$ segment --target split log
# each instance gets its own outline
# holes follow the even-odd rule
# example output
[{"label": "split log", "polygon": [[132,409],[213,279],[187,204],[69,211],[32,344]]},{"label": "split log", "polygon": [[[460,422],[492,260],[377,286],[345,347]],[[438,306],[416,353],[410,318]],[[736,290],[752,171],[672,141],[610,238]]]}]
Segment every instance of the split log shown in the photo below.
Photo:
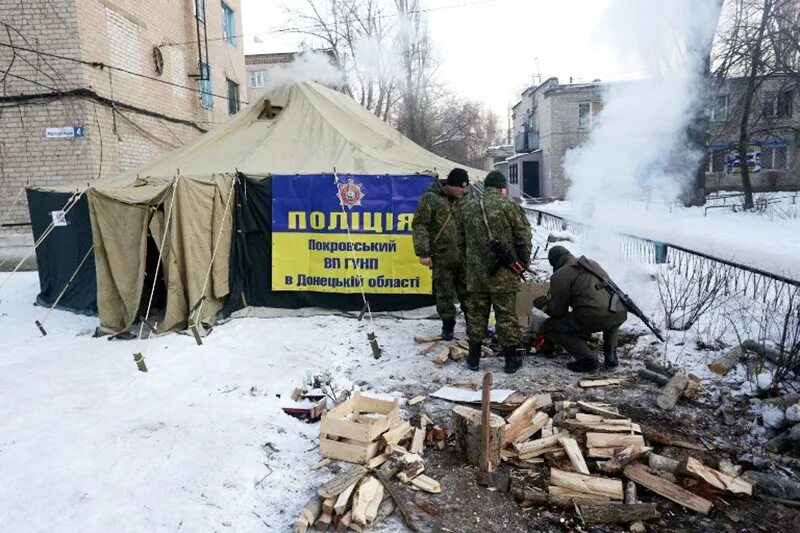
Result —
[{"label": "split log", "polygon": [[435,336],[426,337],[422,336],[418,336],[414,337],[414,342],[417,343],[422,343],[437,342],[443,340],[443,338],[440,334]]},{"label": "split log", "polygon": [[413,532],[417,532],[419,531],[408,508],[388,479],[384,475],[381,471],[376,471],[373,475],[378,479],[397,505],[397,508],[402,517],[407,528]]},{"label": "split log", "polygon": [[674,473],[678,472],[679,461],[663,456],[652,453],[648,457],[648,465],[651,469],[665,472]]},{"label": "split log", "polygon": [[669,364],[663,365],[654,361],[650,360],[645,360],[644,362],[645,368],[653,372],[655,372],[665,376],[669,379],[680,370],[680,369],[673,366]]},{"label": "split log", "polygon": [[624,379],[614,378],[609,379],[587,380],[580,380],[578,385],[582,388],[590,388],[610,386],[614,385],[618,385],[622,383]]},{"label": "split log", "polygon": [[708,364],[708,368],[713,372],[720,375],[725,375],[737,366],[744,354],[740,345],[727,351],[711,363]]},{"label": "split log", "polygon": [[[782,356],[779,352],[753,340],[745,340],[740,346],[745,350],[752,351],[762,358],[768,360],[777,365],[786,365],[790,362],[786,356]],[[800,369],[800,364],[795,364],[790,370],[796,370]]]},{"label": "split log", "polygon": [[374,508],[374,514],[372,514],[372,520],[377,512],[377,508],[383,496],[383,487],[380,482],[373,477],[366,477],[359,485],[355,493],[351,510],[353,521],[361,525],[366,525],[371,522],[370,517],[370,511]]},{"label": "split log", "polygon": [[576,413],[575,418],[578,422],[587,423],[600,423],[604,420],[602,416],[598,415],[582,413]]},{"label": "split log", "polygon": [[314,524],[322,513],[323,498],[317,495],[310,498],[301,511],[300,517],[297,520],[294,525],[294,533],[305,533],[312,524]]},{"label": "split log", "polygon": [[639,504],[630,504],[604,503],[599,502],[595,503],[581,503],[579,507],[584,523],[588,525],[606,523],[624,523],[633,522],[639,520],[648,520],[660,517],[656,504],[643,503]]},{"label": "split log", "polygon": [[584,502],[591,503],[591,499],[562,496],[547,494],[536,490],[515,488],[511,492],[522,507],[530,507],[538,505],[552,505],[560,508],[573,509],[576,503],[580,504]]},{"label": "split log", "polygon": [[635,464],[628,464],[623,471],[625,476],[648,489],[680,505],[704,514],[708,514],[712,506],[711,502],[684,489],[657,476],[650,474],[643,465]]},{"label": "split log", "polygon": [[708,451],[705,447],[682,440],[654,429],[649,427],[643,427],[643,436],[648,442],[658,444],[683,448],[696,451],[704,452]]},{"label": "split log", "polygon": [[642,378],[654,382],[661,386],[666,385],[669,381],[670,378],[663,375],[659,373],[646,369],[638,369],[637,374]]},{"label": "split log", "polygon": [[697,376],[691,373],[687,375],[689,380],[686,387],[683,392],[683,396],[688,399],[694,399],[702,388],[702,383],[701,379]]},{"label": "split log", "polygon": [[612,433],[586,432],[586,444],[587,448],[625,448],[629,446],[638,446],[645,447],[645,442],[641,435],[627,435],[623,433]]},{"label": "split log", "polygon": [[556,496],[578,498],[585,500],[609,502],[610,500],[608,497],[584,492],[577,491],[559,486],[552,485],[548,487],[548,493],[552,496]]},{"label": "split log", "polygon": [[433,360],[436,365],[441,366],[445,364],[449,358],[450,351],[450,347],[446,346]]},{"label": "split log", "polygon": [[[454,420],[456,442],[460,450],[463,459],[469,464],[480,465],[481,455],[481,411],[465,406],[457,406],[452,409]],[[502,449],[505,424],[505,419],[495,414],[491,414],[490,419],[489,461],[496,465],[500,464],[500,453]]]},{"label": "split log", "polygon": [[546,414],[542,412],[537,412],[534,416],[529,425],[522,430],[511,442],[517,443],[522,442],[530,438],[537,432],[545,427],[548,423],[552,423],[550,417]]},{"label": "split log", "polygon": [[419,454],[423,453],[424,443],[426,433],[425,429],[416,428],[413,436],[411,445],[408,451],[413,454]]},{"label": "split log", "polygon": [[641,428],[638,424],[634,424],[628,421],[619,421],[627,423],[618,424],[613,420],[598,422],[580,422],[576,420],[564,420],[556,423],[557,426],[566,429],[584,432],[611,433],[618,433],[629,434],[632,432],[641,432]]},{"label": "split log", "polygon": [[706,466],[696,459],[689,457],[680,462],[676,470],[680,474],[699,479],[701,479],[710,485],[721,490],[734,494],[752,495],[752,485],[743,479],[728,476],[712,468]]},{"label": "split log", "polygon": [[339,494],[334,504],[333,509],[336,515],[340,516],[344,514],[350,504],[350,500],[357,483],[353,483],[352,485]]},{"label": "split log", "polygon": [[685,373],[682,371],[678,371],[669,381],[662,389],[662,390],[656,401],[657,405],[662,409],[669,410],[674,408],[678,400],[682,395],[688,384],[689,380]]},{"label": "split log", "polygon": [[517,443],[513,445],[513,449],[521,458],[532,453],[548,448],[555,447],[559,445],[558,439],[562,437],[567,437],[570,435],[566,432],[562,432],[552,436],[522,443]]},{"label": "split log", "polygon": [[412,428],[409,422],[405,421],[394,429],[388,431],[384,433],[381,437],[381,439],[385,445],[396,444],[405,438]]},{"label": "split log", "polygon": [[570,489],[575,491],[604,497],[617,500],[624,500],[624,495],[623,486],[621,480],[586,475],[568,472],[554,468],[550,471],[550,483],[553,485]]},{"label": "split log", "polygon": [[624,500],[626,504],[634,504],[638,503],[637,494],[637,490],[635,482],[628,480],[625,485],[625,489]]},{"label": "split log", "polygon": [[439,482],[423,474],[421,474],[414,478],[410,481],[411,485],[421,490],[431,493],[436,494],[441,493],[441,486]]},{"label": "split log", "polygon": [[417,461],[407,465],[402,471],[397,474],[397,479],[404,483],[408,483],[421,474],[424,470],[424,463],[421,461]]},{"label": "split log", "polygon": [[745,471],[741,477],[753,483],[761,494],[785,500],[800,501],[800,483],[779,476],[753,471]]},{"label": "split log", "polygon": [[541,428],[541,435],[540,433],[541,438],[543,438],[551,436],[554,434],[553,425],[553,421],[552,419],[548,417],[547,424],[546,422],[545,426]]},{"label": "split log", "polygon": [[417,396],[416,396],[408,401],[408,405],[411,406],[415,405],[425,400],[427,396],[421,395]]},{"label": "split log", "polygon": [[558,440],[564,448],[569,458],[572,465],[576,472],[588,475],[590,474],[580,449],[575,439],[567,437],[562,437]]},{"label": "split log", "polygon": [[624,449],[616,453],[607,461],[597,463],[598,470],[607,474],[618,475],[627,464],[636,460],[648,450],[649,448],[638,446],[629,446]]},{"label": "split log", "polygon": [[506,418],[507,425],[504,435],[504,445],[513,442],[518,434],[530,424],[536,407],[536,397],[530,396]]},{"label": "split log", "polygon": [[581,409],[589,413],[599,415],[609,419],[623,419],[627,418],[625,416],[608,409],[586,402],[580,401],[576,405]]},{"label": "split log", "polygon": [[360,465],[354,465],[321,486],[318,491],[319,496],[325,499],[337,496],[349,487],[363,478],[368,471]]}]

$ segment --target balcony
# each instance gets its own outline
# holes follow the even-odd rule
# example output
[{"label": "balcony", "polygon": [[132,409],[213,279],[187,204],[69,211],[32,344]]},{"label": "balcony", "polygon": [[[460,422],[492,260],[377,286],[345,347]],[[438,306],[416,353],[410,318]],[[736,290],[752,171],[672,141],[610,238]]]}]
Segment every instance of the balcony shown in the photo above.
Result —
[{"label": "balcony", "polygon": [[531,152],[539,149],[539,135],[537,131],[526,130],[515,135],[514,142],[514,148],[517,153]]}]

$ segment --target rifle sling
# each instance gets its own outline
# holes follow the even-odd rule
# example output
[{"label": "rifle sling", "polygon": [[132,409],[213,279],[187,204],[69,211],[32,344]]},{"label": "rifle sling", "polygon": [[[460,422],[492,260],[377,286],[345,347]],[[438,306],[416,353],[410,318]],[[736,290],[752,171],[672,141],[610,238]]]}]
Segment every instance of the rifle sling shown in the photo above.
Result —
[{"label": "rifle sling", "polygon": [[[452,216],[452,207],[450,212],[443,223],[435,237],[432,243],[432,248],[434,244],[435,245],[438,240],[449,223]],[[431,250],[432,254],[433,250]]]},{"label": "rifle sling", "polygon": [[495,239],[494,238],[492,232],[488,223],[488,220],[485,211],[484,203],[482,197],[479,201],[481,208],[482,212],[483,220],[487,229],[490,241]]}]

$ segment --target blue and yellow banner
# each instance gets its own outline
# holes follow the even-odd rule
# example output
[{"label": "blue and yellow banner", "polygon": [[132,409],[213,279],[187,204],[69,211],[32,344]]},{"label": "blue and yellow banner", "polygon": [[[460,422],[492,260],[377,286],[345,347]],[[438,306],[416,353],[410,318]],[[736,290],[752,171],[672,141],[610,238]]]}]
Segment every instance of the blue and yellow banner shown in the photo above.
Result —
[{"label": "blue and yellow banner", "polygon": [[431,294],[431,277],[429,269],[419,264],[413,250],[411,222],[419,199],[432,182],[432,177],[416,176],[304,175],[304,176],[272,176],[272,248],[272,289],[276,291],[308,291],[342,293],[376,293]]}]

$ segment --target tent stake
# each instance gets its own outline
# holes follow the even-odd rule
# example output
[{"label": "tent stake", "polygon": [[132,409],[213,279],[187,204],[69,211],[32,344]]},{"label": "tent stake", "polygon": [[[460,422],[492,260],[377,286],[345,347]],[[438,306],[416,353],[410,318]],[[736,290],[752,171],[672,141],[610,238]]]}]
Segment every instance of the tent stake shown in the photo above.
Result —
[{"label": "tent stake", "polygon": [[133,356],[135,362],[139,371],[144,372],[148,372],[148,369],[144,360],[142,353],[134,353]]},{"label": "tent stake", "polygon": [[382,354],[382,350],[378,343],[377,338],[374,332],[370,332],[367,336],[372,350],[373,355],[375,359],[380,359]]}]

